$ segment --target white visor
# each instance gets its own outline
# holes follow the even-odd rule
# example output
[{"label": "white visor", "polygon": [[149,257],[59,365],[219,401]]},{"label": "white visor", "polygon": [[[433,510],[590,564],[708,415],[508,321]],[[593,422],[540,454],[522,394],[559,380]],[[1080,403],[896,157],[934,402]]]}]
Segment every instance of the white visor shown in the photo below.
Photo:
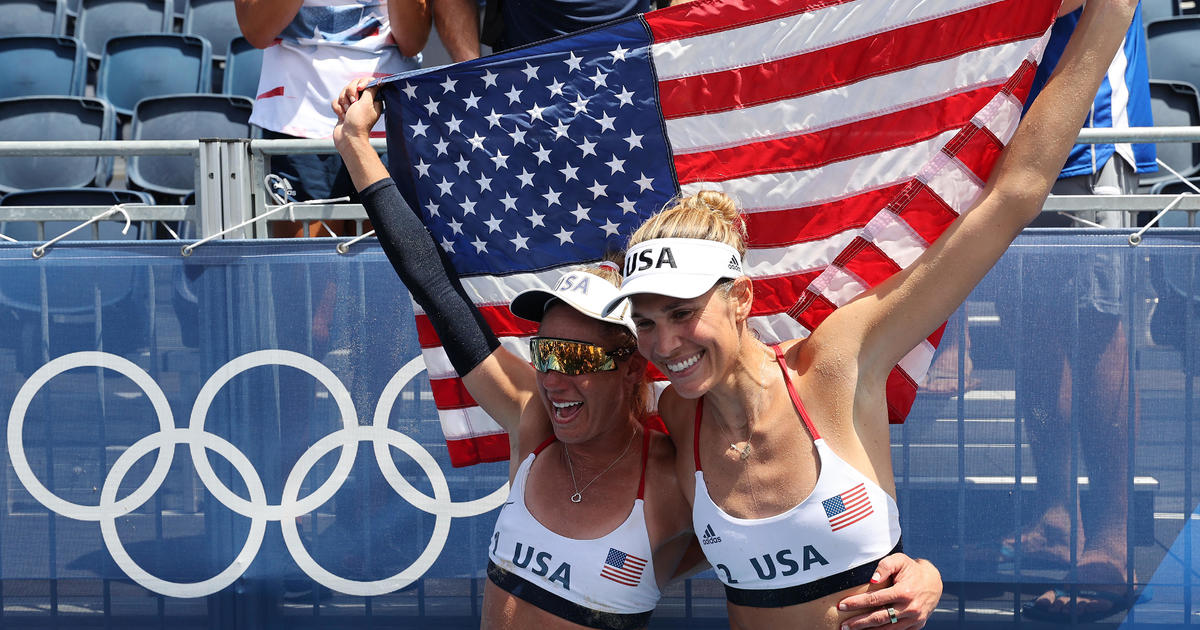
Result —
[{"label": "white visor", "polygon": [[[584,271],[572,271],[560,277],[552,289],[528,289],[518,294],[510,303],[510,311],[518,317],[539,323],[553,300],[560,300],[584,315],[603,322],[625,327],[636,335],[636,330],[630,314],[631,308],[627,300],[623,301],[616,297],[618,289],[606,279]],[[601,310],[610,304],[615,305],[602,314]]]},{"label": "white visor", "polygon": [[742,260],[736,249],[726,244],[705,239],[665,238],[646,241],[635,246],[626,253],[623,286],[604,308],[605,313],[616,308],[620,301],[637,294],[648,293],[688,299],[704,294],[722,279],[738,278],[744,275]]}]

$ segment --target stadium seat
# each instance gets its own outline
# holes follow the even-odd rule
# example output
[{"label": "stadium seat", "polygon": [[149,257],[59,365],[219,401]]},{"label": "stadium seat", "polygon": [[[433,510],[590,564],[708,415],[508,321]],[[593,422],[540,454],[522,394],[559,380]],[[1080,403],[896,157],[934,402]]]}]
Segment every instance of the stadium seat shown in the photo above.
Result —
[{"label": "stadium seat", "polygon": [[192,35],[158,33],[120,36],[108,40],[97,74],[97,96],[108,100],[119,114],[131,115],[137,102],[145,98],[172,94],[208,92],[211,80],[211,58],[210,45],[204,38]]},{"label": "stadium seat", "polygon": [[0,37],[0,99],[28,96],[83,96],[87,72],[86,53],[80,41],[68,37],[44,35]]},{"label": "stadium seat", "polygon": [[0,32],[0,36],[41,34],[46,35],[60,35],[64,33],[66,9],[65,0],[0,0]]},{"label": "stadium seat", "polygon": [[[1153,194],[1174,195],[1185,193],[1200,195],[1193,187],[1200,188],[1200,177],[1191,177],[1186,183],[1175,178],[1161,182],[1153,186],[1150,192]],[[1182,213],[1169,212],[1160,222],[1163,226],[1170,226],[1181,227],[1186,226],[1186,215]]]},{"label": "stadium seat", "polygon": [[[77,97],[26,97],[0,100],[0,138],[7,140],[38,141],[73,140],[106,140],[115,138],[115,114],[110,105],[99,99]],[[92,184],[106,185],[111,172],[112,158],[95,156],[0,157],[0,193],[37,188],[64,187],[80,187]]]},{"label": "stadium seat", "polygon": [[1149,72],[1152,79],[1187,82],[1195,86],[1200,86],[1200,16],[1178,16],[1171,18],[1157,20],[1147,24],[1147,50],[1149,62]]},{"label": "stadium seat", "polygon": [[[15,345],[17,370],[27,374],[42,363],[43,341],[49,339],[49,353],[59,352],[83,344],[94,350],[97,339],[105,352],[124,354],[133,351],[149,335],[148,276],[132,268],[116,269],[94,265],[76,265],[65,268],[55,268],[46,272],[43,292],[39,283],[24,282],[18,277],[0,277],[0,305],[11,317],[4,327],[5,340]],[[117,202],[154,203],[148,194],[122,190],[98,189],[43,189],[9,194],[0,201],[0,207],[24,205],[111,205]],[[72,233],[65,241],[134,240],[153,237],[152,224],[133,223],[126,234],[120,233],[125,223],[121,220],[104,220]],[[41,235],[35,222],[0,222],[0,232],[24,242],[42,242],[64,234],[78,225],[80,221],[46,221]]]},{"label": "stadium seat", "polygon": [[188,0],[184,9],[183,32],[204,37],[212,44],[213,59],[219,61],[225,58],[230,40],[241,35],[240,27],[237,22],[233,0]]},{"label": "stadium seat", "polygon": [[[155,204],[153,196],[143,192],[122,189],[85,187],[87,188],[57,188],[35,189],[13,192],[0,199],[0,206],[70,206],[132,204],[144,204],[151,205]],[[127,236],[122,240],[128,240]]]},{"label": "stadium seat", "polygon": [[262,62],[262,50],[255,48],[243,37],[238,36],[230,42],[224,72],[222,93],[226,94],[244,96],[252,99],[256,97]]},{"label": "stadium seat", "polygon": [[1178,0],[1142,0],[1142,16],[1143,24],[1147,24],[1152,21],[1173,17],[1178,14]]},{"label": "stadium seat", "polygon": [[[1200,98],[1195,87],[1187,83],[1151,80],[1150,85],[1152,114],[1156,126],[1200,126]],[[1157,148],[1158,159],[1169,165],[1185,177],[1189,177],[1200,173],[1200,144],[1190,143],[1158,143]],[[1176,177],[1161,167],[1157,173],[1141,176],[1140,185],[1143,189],[1151,187],[1161,182],[1176,181]]]},{"label": "stadium seat", "polygon": [[[248,122],[254,102],[246,97],[218,95],[194,94],[149,98],[138,103],[133,114],[132,135],[134,140],[219,138],[249,138],[257,135]],[[192,157],[134,156],[128,160],[127,170],[130,181],[141,189],[181,197],[195,188],[195,161]]]},{"label": "stadium seat", "polygon": [[173,10],[166,4],[166,0],[82,0],[75,26],[75,36],[83,41],[87,48],[90,59],[98,59],[105,48],[105,43],[109,38],[124,35],[142,33],[159,33],[172,32]]},{"label": "stadium seat", "polygon": [[[98,206],[122,204],[135,204],[154,205],[154,198],[145,192],[103,188],[48,188],[14,192],[0,199],[0,207],[9,206]],[[103,221],[93,224],[94,229],[77,231],[67,240],[136,240],[143,237],[143,233],[148,233],[149,224],[133,223],[128,233],[122,234],[124,222]],[[0,232],[23,241],[31,241],[47,239],[63,233],[75,226],[78,222],[48,221],[44,223],[44,235],[38,235],[36,222],[18,222],[0,223]]]}]

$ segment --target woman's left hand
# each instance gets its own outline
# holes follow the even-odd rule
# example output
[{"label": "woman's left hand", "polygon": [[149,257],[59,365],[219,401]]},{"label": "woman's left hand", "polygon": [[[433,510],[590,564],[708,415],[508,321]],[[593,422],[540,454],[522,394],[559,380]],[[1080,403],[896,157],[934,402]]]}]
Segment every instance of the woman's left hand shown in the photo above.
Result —
[{"label": "woman's left hand", "polygon": [[[845,620],[841,626],[842,630],[858,630],[868,628],[890,628],[894,630],[902,630],[923,628],[940,599],[943,587],[940,573],[933,564],[923,559],[915,560],[901,552],[886,557],[879,563],[871,583],[880,583],[890,580],[892,585],[880,590],[854,595],[843,599],[839,604],[839,610],[843,612],[862,611],[861,615]],[[891,620],[893,610],[895,621]]]}]

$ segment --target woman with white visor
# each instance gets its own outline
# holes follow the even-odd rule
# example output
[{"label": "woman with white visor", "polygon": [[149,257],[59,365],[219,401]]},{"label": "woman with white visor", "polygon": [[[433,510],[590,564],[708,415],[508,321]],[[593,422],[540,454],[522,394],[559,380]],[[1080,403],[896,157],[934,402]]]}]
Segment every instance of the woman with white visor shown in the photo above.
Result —
[{"label": "woman with white visor", "polygon": [[[885,393],[888,374],[901,358],[946,320],[1042,207],[1131,20],[1137,0],[1090,0],[1054,75],[1026,114],[972,209],[962,214],[912,265],[834,311],[807,337],[769,346],[759,341],[747,324],[754,298],[751,281],[743,274],[744,225],[733,202],[721,192],[707,191],[681,199],[646,221],[632,237],[626,255],[622,288],[609,307],[631,298],[640,352],[669,378],[671,385],[660,398],[659,410],[677,450],[677,475],[692,510],[693,526],[704,553],[725,586],[731,625],[736,628],[835,628],[847,621],[838,604],[859,592],[880,559],[900,549],[900,531],[891,461]],[[908,625],[911,613],[881,603],[873,619]]]},{"label": "woman with white visor", "polygon": [[[434,326],[451,361],[473,399],[509,433],[511,495],[499,514],[488,548],[489,566],[482,615],[484,628],[644,628],[668,580],[698,563],[688,510],[675,473],[675,449],[647,412],[648,388],[645,360],[638,355],[628,308],[617,305],[604,315],[599,312],[617,295],[618,265],[607,263],[563,275],[551,289],[524,291],[509,306],[515,315],[540,323],[530,345],[532,364],[502,347],[469,300],[441,251],[414,213],[406,209],[389,175],[369,143],[369,132],[380,114],[374,92],[362,81],[349,84],[333,106],[340,120],[333,136],[392,264]],[[940,577],[932,566],[898,554],[881,567],[877,595],[913,616],[928,617],[941,593]]]}]

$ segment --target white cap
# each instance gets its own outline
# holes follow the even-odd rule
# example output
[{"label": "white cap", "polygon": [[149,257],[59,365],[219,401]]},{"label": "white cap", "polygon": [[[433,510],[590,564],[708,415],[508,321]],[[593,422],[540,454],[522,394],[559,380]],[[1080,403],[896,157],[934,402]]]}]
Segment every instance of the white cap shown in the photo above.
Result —
[{"label": "white cap", "polygon": [[648,293],[688,299],[704,294],[722,279],[744,276],[742,260],[736,249],[725,243],[704,239],[665,238],[645,241],[628,250],[625,257],[624,279],[620,289],[604,308],[605,313],[616,308],[620,301],[637,294]]},{"label": "white cap", "polygon": [[[510,303],[510,310],[515,316],[539,323],[553,300],[561,300],[582,314],[600,321],[625,327],[636,335],[636,330],[630,314],[631,308],[629,302],[616,299],[618,289],[606,279],[584,271],[572,271],[560,277],[552,289],[528,289],[518,294]],[[602,314],[602,309],[610,304],[614,305]]]}]

